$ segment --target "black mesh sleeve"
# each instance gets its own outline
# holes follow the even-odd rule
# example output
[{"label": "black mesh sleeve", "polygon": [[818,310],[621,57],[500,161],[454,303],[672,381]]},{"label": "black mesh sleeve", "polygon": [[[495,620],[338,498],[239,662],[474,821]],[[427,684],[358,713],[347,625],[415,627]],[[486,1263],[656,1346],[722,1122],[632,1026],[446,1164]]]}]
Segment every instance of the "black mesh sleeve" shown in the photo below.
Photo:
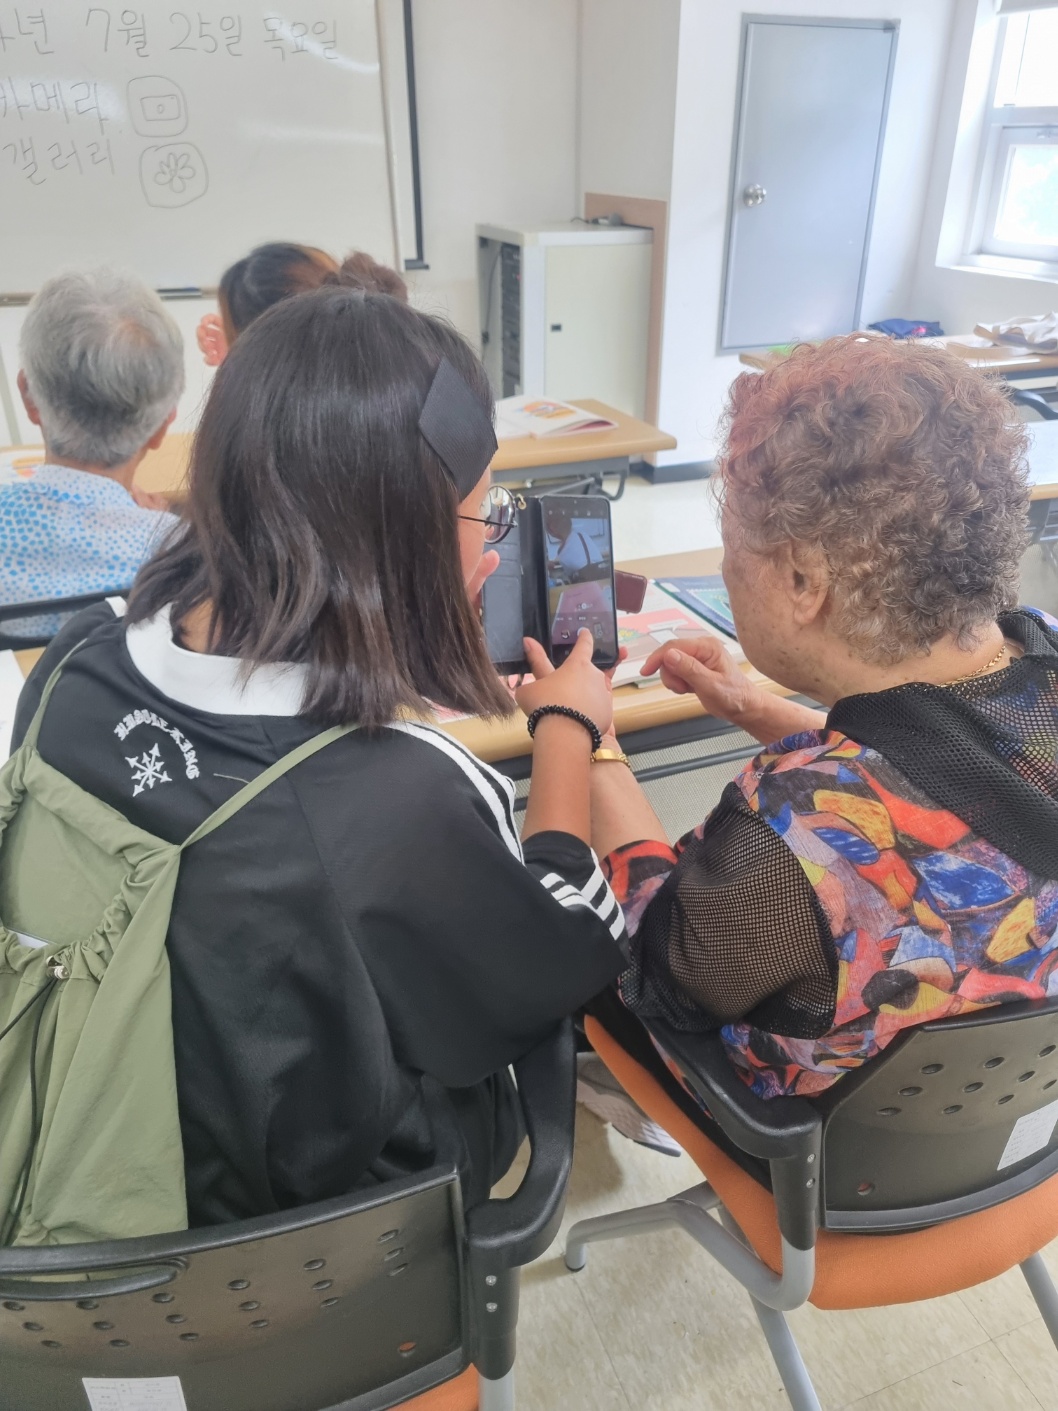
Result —
[{"label": "black mesh sleeve", "polygon": [[748,808],[736,785],[730,785],[700,834],[690,836],[674,871],[647,907],[632,942],[632,963],[619,982],[627,1006],[646,1018],[657,1016],[682,1029],[701,1031],[742,1020],[772,1033],[801,1038],[817,1038],[832,1026],[837,992],[837,959],[830,930],[814,892],[798,861],[771,828]]}]

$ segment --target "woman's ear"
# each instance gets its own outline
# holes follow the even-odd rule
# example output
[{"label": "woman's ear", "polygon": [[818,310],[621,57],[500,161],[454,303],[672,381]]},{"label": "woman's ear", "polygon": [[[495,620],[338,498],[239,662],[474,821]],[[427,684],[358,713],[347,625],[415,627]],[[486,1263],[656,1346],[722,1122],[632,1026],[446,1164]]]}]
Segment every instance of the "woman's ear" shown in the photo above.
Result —
[{"label": "woman's ear", "polygon": [[829,594],[830,576],[823,554],[790,542],[783,546],[778,559],[778,566],[790,606],[793,620],[799,627],[809,627],[824,611]]}]

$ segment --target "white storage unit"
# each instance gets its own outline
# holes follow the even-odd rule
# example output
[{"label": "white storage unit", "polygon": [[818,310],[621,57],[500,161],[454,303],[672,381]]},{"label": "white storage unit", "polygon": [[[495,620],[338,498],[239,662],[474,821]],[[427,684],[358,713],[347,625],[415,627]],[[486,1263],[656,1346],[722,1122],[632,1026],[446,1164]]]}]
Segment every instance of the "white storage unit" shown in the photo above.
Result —
[{"label": "white storage unit", "polygon": [[515,229],[489,225],[478,225],[478,267],[483,359],[497,396],[593,397],[640,419],[644,415],[653,233],[648,229],[566,223],[540,228]]}]

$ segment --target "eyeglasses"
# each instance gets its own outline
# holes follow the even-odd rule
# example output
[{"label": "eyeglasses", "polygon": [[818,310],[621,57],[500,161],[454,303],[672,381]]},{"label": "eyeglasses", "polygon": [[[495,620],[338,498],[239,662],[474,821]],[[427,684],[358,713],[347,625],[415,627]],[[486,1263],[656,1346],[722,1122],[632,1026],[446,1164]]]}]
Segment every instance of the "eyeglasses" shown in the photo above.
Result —
[{"label": "eyeglasses", "polygon": [[490,489],[481,505],[481,516],[458,515],[459,519],[485,524],[485,540],[489,543],[498,543],[507,536],[514,524],[517,511],[515,499],[507,489],[500,485],[494,485]]}]

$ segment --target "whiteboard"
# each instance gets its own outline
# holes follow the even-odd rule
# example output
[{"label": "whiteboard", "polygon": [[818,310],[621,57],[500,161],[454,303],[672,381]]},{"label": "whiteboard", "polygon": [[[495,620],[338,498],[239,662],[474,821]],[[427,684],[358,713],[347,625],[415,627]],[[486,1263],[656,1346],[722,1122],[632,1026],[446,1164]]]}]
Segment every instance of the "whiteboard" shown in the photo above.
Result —
[{"label": "whiteboard", "polygon": [[357,247],[392,265],[399,259],[394,172],[375,0],[285,0],[281,7],[256,0],[27,0],[0,0],[0,293],[31,292],[61,267],[107,263],[130,268],[160,290],[214,286],[224,268],[263,241],[281,239],[316,245],[339,255]]}]

